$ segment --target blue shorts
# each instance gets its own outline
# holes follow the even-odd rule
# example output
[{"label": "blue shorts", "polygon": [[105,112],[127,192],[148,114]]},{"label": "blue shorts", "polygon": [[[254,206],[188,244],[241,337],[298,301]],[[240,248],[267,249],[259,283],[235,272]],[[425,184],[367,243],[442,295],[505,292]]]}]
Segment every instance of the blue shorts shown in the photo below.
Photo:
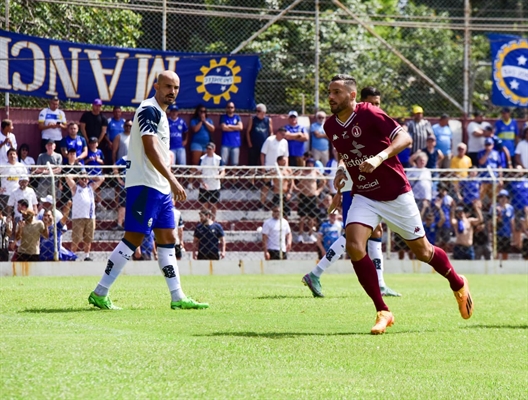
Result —
[{"label": "blue shorts", "polygon": [[190,148],[191,151],[200,151],[204,153],[205,153],[207,144],[203,145],[200,143],[198,143],[194,142],[196,143],[191,143]]},{"label": "blue shorts", "polygon": [[346,231],[346,223],[348,212],[351,206],[352,202],[353,196],[350,191],[346,191],[342,193],[342,209],[343,227]]},{"label": "blue shorts", "polygon": [[126,204],[124,229],[128,232],[135,232],[142,233],[146,235],[150,234],[153,229],[175,229],[175,223],[173,209],[174,205],[170,194],[164,194],[152,188],[145,186],[134,186],[126,188]]}]

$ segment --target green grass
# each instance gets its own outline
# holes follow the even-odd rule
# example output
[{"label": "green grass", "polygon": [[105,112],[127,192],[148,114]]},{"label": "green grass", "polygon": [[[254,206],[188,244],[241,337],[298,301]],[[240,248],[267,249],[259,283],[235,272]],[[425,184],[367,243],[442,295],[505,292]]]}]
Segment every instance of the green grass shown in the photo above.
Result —
[{"label": "green grass", "polygon": [[322,278],[325,299],[314,299],[296,275],[270,276],[183,276],[185,294],[212,304],[209,310],[170,311],[170,299],[163,277],[120,277],[111,292],[113,303],[125,309],[121,311],[101,311],[88,306],[87,298],[98,278],[1,278],[0,283],[0,396],[4,399],[176,399],[204,398],[233,399],[250,398],[369,399],[380,398],[413,399],[523,399],[528,396],[528,277],[516,275],[468,275],[476,308],[473,318],[465,322],[459,315],[456,302],[446,281],[432,274],[389,275],[386,282],[405,297],[386,299],[397,321],[382,337],[368,334],[375,318],[374,307],[353,275],[327,275]]}]

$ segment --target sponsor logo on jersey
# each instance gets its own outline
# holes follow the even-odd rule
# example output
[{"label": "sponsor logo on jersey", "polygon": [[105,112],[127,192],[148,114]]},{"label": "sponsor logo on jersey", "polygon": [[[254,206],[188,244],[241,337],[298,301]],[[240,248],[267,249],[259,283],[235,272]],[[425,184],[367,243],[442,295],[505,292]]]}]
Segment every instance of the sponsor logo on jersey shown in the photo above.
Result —
[{"label": "sponsor logo on jersey", "polygon": [[374,187],[379,186],[379,183],[377,179],[375,181],[371,182],[361,185],[356,185],[357,189],[362,190],[376,188]]},{"label": "sponsor logo on jersey", "polygon": [[362,155],[362,151],[361,153],[360,149],[363,149],[365,146],[355,141],[353,141],[352,144],[354,147],[354,149],[350,150],[350,152],[358,157],[361,157]]}]

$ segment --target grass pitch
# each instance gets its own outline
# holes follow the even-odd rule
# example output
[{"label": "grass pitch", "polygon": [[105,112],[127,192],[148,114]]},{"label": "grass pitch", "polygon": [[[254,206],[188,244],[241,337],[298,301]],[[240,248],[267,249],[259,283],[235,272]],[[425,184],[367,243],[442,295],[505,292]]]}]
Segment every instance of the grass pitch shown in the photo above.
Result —
[{"label": "grass pitch", "polygon": [[0,392],[3,399],[188,399],[195,398],[360,399],[389,398],[404,399],[526,399],[528,383],[528,276],[510,275],[468,275],[476,309],[472,318],[466,322],[459,315],[455,299],[446,280],[432,274],[387,275],[387,283],[405,297],[386,299],[397,321],[382,337],[369,334],[375,318],[374,307],[353,275],[326,275],[321,279],[326,298],[316,300],[300,282],[302,276],[182,276],[184,292],[196,299],[210,302],[209,310],[171,310],[168,292],[163,277],[119,277],[111,293],[111,298],[123,311],[100,311],[88,305],[87,298],[98,278],[0,278],[0,369]]}]

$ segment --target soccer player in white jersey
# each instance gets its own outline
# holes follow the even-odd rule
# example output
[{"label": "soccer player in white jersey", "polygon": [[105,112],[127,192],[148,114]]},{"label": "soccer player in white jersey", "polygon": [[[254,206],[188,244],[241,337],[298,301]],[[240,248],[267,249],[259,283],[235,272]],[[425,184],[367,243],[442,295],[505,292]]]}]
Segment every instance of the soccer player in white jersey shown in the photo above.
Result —
[{"label": "soccer player in white jersey", "polygon": [[[302,278],[302,282],[310,289],[314,297],[324,297],[320,281],[321,276],[327,268],[339,260],[345,251],[346,238],[344,233],[332,245],[313,270]],[[378,278],[378,282],[382,296],[400,297],[401,295],[387,286],[384,280],[383,267],[382,237],[383,231],[380,223],[373,231],[367,243],[367,249],[369,256],[373,261],[375,265]],[[331,212],[337,208],[341,203],[342,209],[343,221],[344,229],[346,229],[346,218],[352,202],[352,181],[344,166],[340,166],[341,171],[346,174],[346,180],[338,185],[342,189],[335,195]],[[368,102],[377,107],[380,107],[381,97],[380,91],[370,85],[361,90],[361,102]]]},{"label": "soccer player in white jersey", "polygon": [[186,200],[186,192],[170,171],[170,152],[169,147],[170,135],[166,111],[169,105],[174,103],[180,89],[180,80],[177,74],[172,71],[164,71],[159,75],[154,87],[156,92],[154,97],[144,100],[136,111],[132,125],[127,165],[126,191],[125,232],[122,240],[112,252],[101,280],[88,299],[90,304],[102,309],[120,309],[111,303],[108,295],[109,289],[141,243],[144,237],[154,231],[157,245],[159,266],[166,280],[171,296],[171,309],[200,309],[209,307],[208,303],[200,303],[185,295],[182,290],[175,252],[176,239],[174,234],[175,224],[171,191],[176,201]]},{"label": "soccer player in white jersey", "polygon": [[[464,319],[470,318],[473,312],[473,304],[467,279],[463,276],[456,273],[444,250],[432,245],[426,238],[421,217],[401,162],[395,156],[411,144],[411,138],[403,133],[401,126],[378,107],[366,102],[356,103],[357,92],[355,79],[348,75],[335,75],[329,85],[328,96],[330,108],[333,114],[325,123],[324,129],[343,162],[352,179],[354,196],[346,222],[346,250],[350,257],[359,282],[374,303],[377,313],[376,322],[371,330],[371,334],[383,334],[394,322],[394,317],[385,303],[379,288],[375,265],[368,255],[366,249],[367,240],[382,219],[395,232],[400,235],[418,259],[432,266],[439,274],[447,279],[458,303],[459,312]],[[343,177],[343,173],[338,172],[334,180],[336,190]]]}]

